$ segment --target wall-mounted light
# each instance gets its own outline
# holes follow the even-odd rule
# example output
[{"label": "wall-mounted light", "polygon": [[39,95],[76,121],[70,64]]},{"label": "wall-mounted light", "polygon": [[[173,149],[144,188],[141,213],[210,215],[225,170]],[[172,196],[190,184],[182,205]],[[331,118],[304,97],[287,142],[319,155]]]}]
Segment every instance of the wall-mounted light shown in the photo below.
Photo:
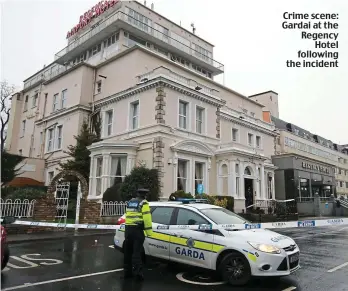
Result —
[{"label": "wall-mounted light", "polygon": [[195,90],[197,90],[198,91],[202,89],[201,87],[197,86],[196,85]]}]

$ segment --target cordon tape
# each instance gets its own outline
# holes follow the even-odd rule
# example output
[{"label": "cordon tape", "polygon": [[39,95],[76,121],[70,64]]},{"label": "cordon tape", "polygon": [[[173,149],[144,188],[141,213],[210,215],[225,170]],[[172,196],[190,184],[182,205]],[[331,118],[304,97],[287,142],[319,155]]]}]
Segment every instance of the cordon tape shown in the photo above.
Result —
[{"label": "cordon tape", "polygon": [[[292,228],[308,228],[328,226],[335,226],[348,225],[348,218],[331,218],[333,219],[311,220],[292,221],[284,222],[253,223],[239,224],[224,224],[214,225],[210,224],[190,225],[159,225],[153,228],[155,230],[182,229],[199,230],[227,229],[225,230],[246,229],[269,229]],[[23,225],[32,226],[53,227],[62,228],[95,229],[111,230],[124,229],[126,225],[112,225],[90,224],[79,224],[43,222],[29,221],[25,221],[17,220],[10,225]]]}]

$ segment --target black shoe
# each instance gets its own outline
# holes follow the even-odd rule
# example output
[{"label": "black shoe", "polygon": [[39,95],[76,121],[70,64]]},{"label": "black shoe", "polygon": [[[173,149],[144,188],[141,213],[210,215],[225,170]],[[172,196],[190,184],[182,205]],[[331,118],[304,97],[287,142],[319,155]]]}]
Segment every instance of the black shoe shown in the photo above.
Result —
[{"label": "black shoe", "polygon": [[144,275],[142,274],[137,274],[136,277],[136,281],[141,282],[139,281],[144,281]]},{"label": "black shoe", "polygon": [[127,271],[125,274],[124,272],[123,278],[125,279],[129,279],[133,277],[133,274],[129,272],[129,274]]}]

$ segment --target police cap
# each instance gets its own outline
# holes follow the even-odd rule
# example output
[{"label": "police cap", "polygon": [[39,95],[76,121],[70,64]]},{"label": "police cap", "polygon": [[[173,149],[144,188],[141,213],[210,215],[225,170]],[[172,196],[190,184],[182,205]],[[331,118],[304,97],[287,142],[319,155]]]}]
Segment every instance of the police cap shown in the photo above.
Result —
[{"label": "police cap", "polygon": [[141,187],[140,186],[137,190],[137,193],[145,195],[146,194],[150,191],[149,190],[145,188]]}]

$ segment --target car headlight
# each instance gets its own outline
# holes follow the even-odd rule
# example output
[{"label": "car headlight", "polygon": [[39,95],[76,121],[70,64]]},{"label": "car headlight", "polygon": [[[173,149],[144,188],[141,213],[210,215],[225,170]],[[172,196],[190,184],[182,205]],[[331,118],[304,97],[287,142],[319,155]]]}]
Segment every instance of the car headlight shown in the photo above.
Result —
[{"label": "car headlight", "polygon": [[276,254],[280,254],[281,252],[281,251],[278,247],[271,245],[264,244],[252,242],[248,242],[251,246],[257,250],[261,251],[262,252]]}]

